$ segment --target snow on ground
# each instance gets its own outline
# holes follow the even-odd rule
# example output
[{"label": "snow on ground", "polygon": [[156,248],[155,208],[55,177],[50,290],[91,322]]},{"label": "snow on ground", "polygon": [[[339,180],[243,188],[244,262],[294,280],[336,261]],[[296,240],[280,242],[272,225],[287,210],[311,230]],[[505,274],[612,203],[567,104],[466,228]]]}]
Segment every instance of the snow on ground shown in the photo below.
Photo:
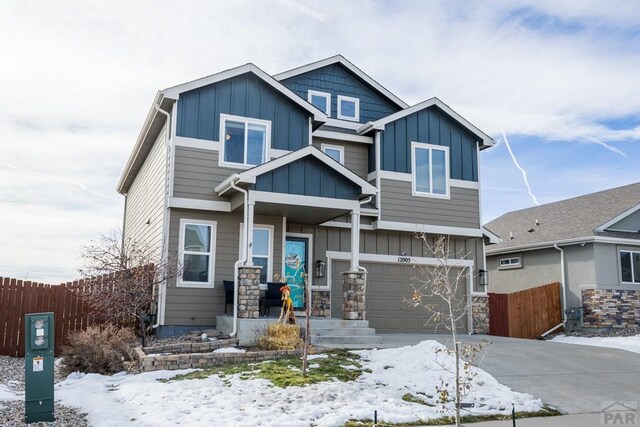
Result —
[{"label": "snow on ground", "polygon": [[[192,370],[150,372],[134,375],[122,373],[111,376],[75,373],[56,385],[55,396],[62,404],[76,407],[87,413],[92,426],[117,426],[128,425],[151,426],[170,426],[177,425],[200,426],[216,425],[220,426],[251,425],[290,427],[314,425],[321,426],[340,426],[350,419],[371,419],[375,409],[382,420],[396,422],[410,422],[418,419],[437,418],[444,415],[438,408],[402,401],[404,393],[435,395],[435,389],[443,380],[452,385],[453,375],[443,370],[436,361],[448,363],[443,353],[436,355],[434,350],[443,346],[434,341],[425,341],[414,346],[392,349],[358,351],[363,367],[373,370],[350,382],[331,381],[300,387],[279,388],[262,379],[241,380],[239,374],[222,379],[215,375],[208,378],[161,383],[156,380],[169,378]],[[475,413],[484,414],[510,411],[513,402],[517,411],[534,411],[542,408],[542,402],[528,394],[515,392],[500,384],[488,373],[478,369],[473,392],[463,401],[476,403]]]},{"label": "snow on ground", "polygon": [[5,400],[23,400],[24,398],[24,392],[18,392],[11,389],[11,388],[4,384],[0,384],[0,401]]},{"label": "snow on ground", "polygon": [[215,353],[245,353],[246,351],[245,349],[241,349],[234,347],[222,347],[224,348],[220,348],[213,351]]},{"label": "snow on ground", "polygon": [[640,335],[625,337],[579,337],[573,336],[559,335],[548,341],[552,342],[572,344],[592,346],[615,348],[637,353],[640,353]]}]

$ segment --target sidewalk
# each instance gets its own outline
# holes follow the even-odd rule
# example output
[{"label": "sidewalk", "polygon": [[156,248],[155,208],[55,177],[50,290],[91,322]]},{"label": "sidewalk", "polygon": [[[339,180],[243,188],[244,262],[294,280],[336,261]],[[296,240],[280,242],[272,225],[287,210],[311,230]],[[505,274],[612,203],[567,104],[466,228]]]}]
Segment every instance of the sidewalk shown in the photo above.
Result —
[{"label": "sidewalk", "polygon": [[[592,413],[588,414],[578,414],[547,417],[532,418],[516,419],[516,427],[593,427],[602,426],[600,413]],[[469,427],[513,427],[513,421],[490,421],[463,425]]]}]

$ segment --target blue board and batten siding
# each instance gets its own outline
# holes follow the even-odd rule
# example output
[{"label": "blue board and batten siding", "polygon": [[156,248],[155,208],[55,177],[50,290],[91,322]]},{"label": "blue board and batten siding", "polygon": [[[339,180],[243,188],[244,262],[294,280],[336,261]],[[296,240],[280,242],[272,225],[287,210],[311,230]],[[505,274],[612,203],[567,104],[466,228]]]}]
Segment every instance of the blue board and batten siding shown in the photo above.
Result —
[{"label": "blue board and batten siding", "polygon": [[349,180],[314,157],[308,156],[261,175],[256,178],[255,190],[260,191],[331,198],[338,199],[357,200],[361,194],[360,187]]},{"label": "blue board and batten siding", "polygon": [[344,67],[338,64],[333,64],[309,72],[292,77],[280,82],[302,98],[308,100],[308,90],[314,90],[331,93],[331,118],[337,118],[337,96],[341,95],[360,99],[360,123],[378,120],[402,109],[387,99]]},{"label": "blue board and batten siding", "polygon": [[220,114],[228,114],[271,121],[271,148],[293,151],[309,145],[309,113],[286,97],[276,91],[253,74],[248,73],[233,78],[179,94],[176,132],[178,136],[216,141],[219,139]]},{"label": "blue board and batten siding", "polygon": [[[477,138],[462,126],[457,123],[445,113],[433,106],[386,124],[384,131],[380,131],[381,151],[381,170],[405,173],[411,173],[411,142],[413,141],[449,147],[450,165],[450,178],[469,181],[478,181],[478,163],[476,145]],[[370,155],[369,170],[374,171],[373,153],[370,148]]]}]

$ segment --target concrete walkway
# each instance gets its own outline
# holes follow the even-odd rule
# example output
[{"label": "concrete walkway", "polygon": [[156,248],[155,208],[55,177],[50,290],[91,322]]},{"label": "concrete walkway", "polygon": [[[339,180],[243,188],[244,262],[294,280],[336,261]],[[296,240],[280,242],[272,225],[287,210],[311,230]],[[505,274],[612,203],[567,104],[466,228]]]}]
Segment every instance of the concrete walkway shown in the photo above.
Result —
[{"label": "concrete walkway", "polygon": [[[465,335],[460,337],[465,342],[476,342],[484,338],[490,339],[493,343],[488,346],[480,367],[490,373],[501,383],[517,391],[529,393],[542,399],[544,403],[556,408],[566,414],[590,414],[596,424],[600,426],[600,410],[610,402],[636,402],[640,405],[640,355],[622,350],[501,337]],[[427,339],[435,340],[450,346],[450,335],[401,334],[384,334],[380,348],[388,348],[414,344]],[[532,425],[549,426],[564,425],[571,426],[572,418],[553,417],[546,419],[534,419],[537,421],[518,420],[518,425],[528,426]],[[499,423],[475,424],[491,426],[512,425]],[[578,425],[588,426],[593,424],[580,424],[582,418],[576,417]],[[566,420],[565,424],[552,423]]]},{"label": "concrete walkway", "polygon": [[[574,415],[569,415],[550,417],[538,418],[516,419],[516,427],[591,427],[602,426],[600,414],[578,414]],[[485,422],[469,424],[463,424],[464,426],[473,427],[513,427],[513,421],[491,421],[489,422]]]}]

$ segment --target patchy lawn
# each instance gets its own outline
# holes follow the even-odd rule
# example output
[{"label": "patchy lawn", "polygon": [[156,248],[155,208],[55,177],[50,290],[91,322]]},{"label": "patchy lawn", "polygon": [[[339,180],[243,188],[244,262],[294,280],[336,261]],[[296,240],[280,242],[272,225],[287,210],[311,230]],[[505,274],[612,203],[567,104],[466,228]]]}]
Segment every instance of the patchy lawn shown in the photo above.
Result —
[{"label": "patchy lawn", "polygon": [[[449,416],[453,413],[453,402],[438,405],[436,387],[444,383],[453,384],[453,375],[442,369],[440,365],[453,362],[451,357],[435,351],[444,347],[434,341],[425,341],[417,345],[393,349],[356,351],[352,353],[341,351],[330,351],[325,355],[316,355],[310,362],[310,376],[303,380],[300,372],[301,360],[292,359],[254,364],[241,364],[203,370],[159,371],[134,375],[120,374],[112,376],[73,374],[56,386],[56,398],[66,405],[77,407],[88,414],[91,426],[129,425],[156,426],[258,425],[283,427],[306,426],[343,426],[351,420],[369,420],[377,409],[379,418],[391,423],[417,423]],[[536,412],[543,408],[542,402],[531,395],[515,392],[497,382],[491,375],[479,369],[472,389],[463,402],[475,404],[471,414],[477,416],[509,414],[513,402],[517,412]]]}]

